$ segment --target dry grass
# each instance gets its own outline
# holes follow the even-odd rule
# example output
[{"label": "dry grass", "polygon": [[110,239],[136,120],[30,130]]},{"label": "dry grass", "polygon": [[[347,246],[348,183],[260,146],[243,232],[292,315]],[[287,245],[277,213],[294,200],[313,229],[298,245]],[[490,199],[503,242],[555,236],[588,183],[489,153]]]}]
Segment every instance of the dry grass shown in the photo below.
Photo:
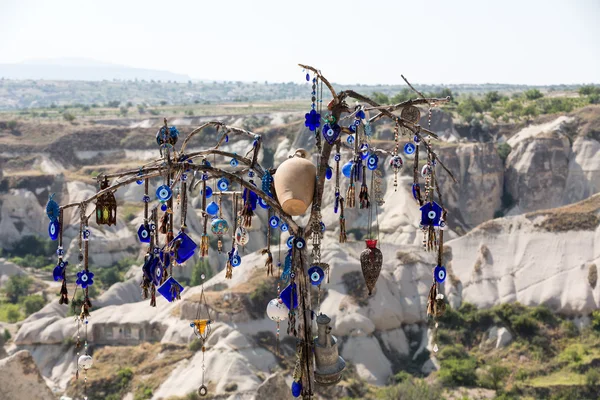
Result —
[{"label": "dry grass", "polygon": [[539,211],[533,212],[526,215],[527,218],[532,219],[538,216],[545,216],[546,218],[535,226],[550,232],[578,231],[587,230],[595,230],[600,224],[600,219],[598,215],[600,210],[600,194],[596,194],[580,202],[551,210]]}]

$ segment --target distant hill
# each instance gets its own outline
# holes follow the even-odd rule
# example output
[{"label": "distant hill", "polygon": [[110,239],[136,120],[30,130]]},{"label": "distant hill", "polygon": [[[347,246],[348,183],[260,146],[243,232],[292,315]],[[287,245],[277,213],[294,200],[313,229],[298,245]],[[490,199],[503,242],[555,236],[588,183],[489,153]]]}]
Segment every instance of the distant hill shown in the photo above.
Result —
[{"label": "distant hill", "polygon": [[45,60],[35,60],[14,64],[0,64],[0,77],[7,79],[28,80],[26,79],[41,80],[66,80],[97,81],[118,79],[119,80],[143,80],[184,81],[190,80],[190,76],[183,74],[179,74],[167,71],[154,70],[138,68],[99,62],[94,60],[82,59],[47,59]]}]

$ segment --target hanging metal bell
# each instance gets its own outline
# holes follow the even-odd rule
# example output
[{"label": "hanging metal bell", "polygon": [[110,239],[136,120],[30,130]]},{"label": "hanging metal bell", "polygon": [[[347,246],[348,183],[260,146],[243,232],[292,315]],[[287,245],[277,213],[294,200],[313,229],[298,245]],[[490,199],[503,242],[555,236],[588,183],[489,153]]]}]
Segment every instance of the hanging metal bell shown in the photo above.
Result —
[{"label": "hanging metal bell", "polygon": [[346,366],[345,360],[339,355],[338,351],[337,338],[330,334],[331,328],[328,324],[332,321],[326,314],[321,314],[317,317],[318,331],[318,337],[314,339],[314,349],[316,366],[314,374],[316,382],[323,385],[331,385],[341,381],[342,373]]},{"label": "hanging metal bell", "polygon": [[377,240],[366,240],[367,248],[361,252],[360,259],[363,276],[370,296],[374,289],[382,267],[383,257],[381,250],[377,248]]}]

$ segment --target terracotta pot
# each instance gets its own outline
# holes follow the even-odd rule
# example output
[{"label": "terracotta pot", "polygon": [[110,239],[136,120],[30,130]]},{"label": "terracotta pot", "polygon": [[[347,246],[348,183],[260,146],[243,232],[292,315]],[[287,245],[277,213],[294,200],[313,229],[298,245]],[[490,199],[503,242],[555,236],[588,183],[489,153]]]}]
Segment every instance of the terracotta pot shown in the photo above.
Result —
[{"label": "terracotta pot", "polygon": [[276,172],[273,177],[275,189],[279,203],[285,212],[292,216],[298,216],[304,214],[312,202],[314,193],[316,178],[316,167],[312,162],[307,159],[308,153],[303,149],[297,149],[293,157],[285,161],[278,167]]}]

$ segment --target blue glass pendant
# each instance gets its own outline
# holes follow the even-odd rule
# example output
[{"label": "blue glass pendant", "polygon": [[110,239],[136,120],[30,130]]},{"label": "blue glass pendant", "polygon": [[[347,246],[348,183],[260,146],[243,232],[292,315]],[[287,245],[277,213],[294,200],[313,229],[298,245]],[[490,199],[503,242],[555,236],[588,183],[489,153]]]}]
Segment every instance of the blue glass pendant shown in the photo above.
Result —
[{"label": "blue glass pendant", "polygon": [[442,283],[445,281],[446,277],[446,270],[444,266],[437,265],[434,270],[434,276],[436,280],[438,283]]},{"label": "blue glass pendant", "polygon": [[[206,197],[207,199],[211,197],[212,197],[213,191],[211,187],[207,186],[206,187]],[[203,195],[202,190],[200,192],[201,195]]]},{"label": "blue glass pendant", "polygon": [[206,207],[206,213],[213,216],[217,214],[219,210],[219,208],[218,204],[213,201]]},{"label": "blue glass pendant", "polygon": [[418,183],[414,183],[412,186],[412,194],[415,200],[417,200],[418,199],[417,192],[420,188],[420,185]]},{"label": "blue glass pendant", "polygon": [[241,265],[241,258],[237,251],[238,250],[236,250],[231,257],[230,261],[232,266],[232,267],[236,267],[240,265]]},{"label": "blue glass pendant", "polygon": [[350,145],[352,145],[353,144],[355,139],[354,136],[355,135],[348,135],[347,139],[347,143]]},{"label": "blue glass pendant", "polygon": [[259,204],[261,208],[265,209],[269,209],[270,207],[262,198],[258,198],[258,206]]},{"label": "blue glass pendant", "polygon": [[269,224],[271,228],[277,228],[279,225],[279,218],[276,216],[272,216],[269,220]]},{"label": "blue glass pendant", "polygon": [[304,248],[306,244],[305,240],[302,238],[298,238],[293,240],[293,245],[294,245],[296,249],[300,250]]},{"label": "blue glass pendant", "polygon": [[[198,246],[185,232],[180,232],[173,240],[168,246],[172,248],[177,248],[176,255],[176,261],[180,264],[184,263],[185,261],[193,256],[195,251]],[[174,245],[179,242],[178,246]]]},{"label": "blue glass pendant", "polygon": [[302,386],[301,381],[293,381],[291,386],[291,390],[293,397],[299,397],[301,394],[302,390]]},{"label": "blue glass pendant", "polygon": [[350,178],[352,172],[353,160],[349,161],[342,167],[342,173],[346,178]]},{"label": "blue glass pendant", "polygon": [[369,170],[373,170],[377,169],[378,165],[378,157],[376,154],[372,153],[373,154],[370,154],[367,160],[367,167]]},{"label": "blue glass pendant", "polygon": [[140,242],[145,243],[149,243],[150,241],[150,231],[148,226],[144,224],[141,224],[137,232]]},{"label": "blue glass pendant", "polygon": [[320,126],[321,116],[319,113],[318,114],[314,108],[310,112],[305,114],[305,126],[308,127],[310,131],[314,131]]},{"label": "blue glass pendant", "polygon": [[68,262],[66,261],[60,261],[55,267],[53,271],[53,275],[54,281],[58,281],[64,279],[65,277],[65,271],[68,264]]},{"label": "blue glass pendant", "polygon": [[365,112],[363,110],[359,110],[358,112],[357,110],[356,117],[358,119],[364,119],[365,117]]},{"label": "blue glass pendant", "polygon": [[291,249],[293,248],[294,236],[290,236],[287,240],[286,243],[288,248]]},{"label": "blue glass pendant", "polygon": [[310,279],[310,283],[315,286],[316,286],[320,285],[323,280],[325,276],[324,272],[322,268],[318,266],[312,266],[308,271],[308,275]]},{"label": "blue glass pendant", "polygon": [[172,192],[169,186],[167,185],[162,185],[157,188],[156,192],[156,196],[159,201],[167,201],[171,198],[172,194]]},{"label": "blue glass pendant", "polygon": [[173,277],[169,277],[162,285],[158,287],[158,291],[166,300],[170,302],[174,301],[177,297],[177,293],[182,293],[184,289]]},{"label": "blue glass pendant", "polygon": [[296,284],[294,283],[289,285],[280,293],[280,297],[282,301],[289,309],[293,309],[297,308],[298,304]]},{"label": "blue glass pendant", "polygon": [[163,202],[161,205],[161,210],[163,211],[167,211],[168,207],[166,203]]},{"label": "blue glass pendant", "polygon": [[57,221],[59,217],[59,205],[53,200],[54,194],[51,194],[48,201],[46,205],[46,213],[50,221]]},{"label": "blue glass pendant", "polygon": [[341,129],[339,125],[335,124],[330,125],[326,123],[323,127],[323,136],[326,141],[331,145],[333,145],[338,138],[341,131]]},{"label": "blue glass pendant", "polygon": [[283,232],[287,232],[289,229],[288,225],[286,223],[282,223],[280,226],[280,230]]},{"label": "blue glass pendant", "polygon": [[406,143],[403,149],[405,154],[409,156],[414,154],[416,150],[416,146],[412,143]]},{"label": "blue glass pendant", "polygon": [[325,176],[327,180],[329,180],[331,179],[333,175],[333,171],[331,167],[329,166],[327,166]]},{"label": "blue glass pendant", "polygon": [[230,162],[230,165],[233,167],[237,167],[239,163],[237,159],[233,158]]},{"label": "blue glass pendant", "polygon": [[217,183],[217,188],[221,191],[226,191],[229,187],[230,182],[229,181],[228,179],[223,177],[224,178],[219,179],[219,180]]},{"label": "blue glass pendant", "polygon": [[439,226],[442,214],[443,208],[435,202],[429,202],[420,207],[421,213],[421,226]]},{"label": "blue glass pendant", "polygon": [[60,226],[59,222],[56,220],[50,222],[48,229],[49,236],[53,241],[57,239],[59,235],[60,230]]}]

